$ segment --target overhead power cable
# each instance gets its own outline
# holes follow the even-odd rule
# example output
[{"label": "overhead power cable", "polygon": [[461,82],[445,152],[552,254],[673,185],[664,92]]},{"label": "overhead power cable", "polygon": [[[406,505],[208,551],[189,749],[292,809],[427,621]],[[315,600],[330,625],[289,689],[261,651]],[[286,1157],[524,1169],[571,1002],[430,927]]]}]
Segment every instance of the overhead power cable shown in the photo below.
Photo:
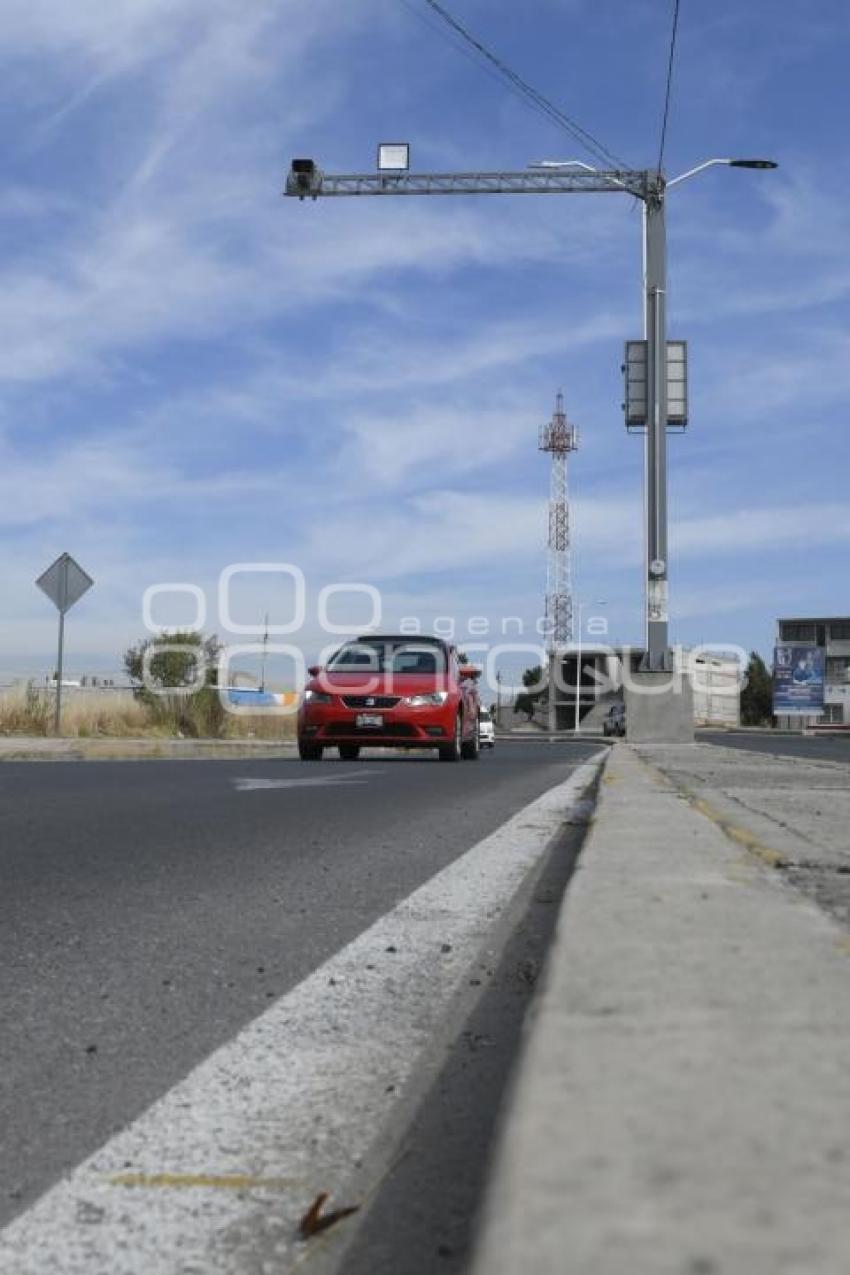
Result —
[{"label": "overhead power cable", "polygon": [[421,7],[421,0],[401,0],[401,4],[422,24],[441,38],[457,52],[496,83],[508,88],[518,99],[529,105],[527,96],[508,82],[490,66],[481,59],[472,48],[459,37],[452,34],[445,24],[428,15]]},{"label": "overhead power cable", "polygon": [[674,0],[672,29],[669,52],[665,97],[659,149],[658,169],[659,173],[662,168],[668,122],[676,44],[680,4],[680,0]]},{"label": "overhead power cable", "polygon": [[499,75],[532,106],[569,134],[572,138],[593,155],[597,162],[619,169],[629,168],[628,164],[618,157],[512,69],[477,38],[437,0],[424,0],[425,4],[458,36],[491,66],[495,68]]}]

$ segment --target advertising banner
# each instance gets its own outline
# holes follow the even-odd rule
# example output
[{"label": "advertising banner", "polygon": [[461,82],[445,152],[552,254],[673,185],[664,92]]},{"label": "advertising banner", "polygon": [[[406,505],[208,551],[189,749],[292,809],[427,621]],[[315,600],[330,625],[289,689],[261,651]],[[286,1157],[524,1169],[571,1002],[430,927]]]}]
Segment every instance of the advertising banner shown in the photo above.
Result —
[{"label": "advertising banner", "polygon": [[822,647],[810,645],[782,645],[774,649],[773,709],[774,715],[821,715],[824,706],[825,653]]}]

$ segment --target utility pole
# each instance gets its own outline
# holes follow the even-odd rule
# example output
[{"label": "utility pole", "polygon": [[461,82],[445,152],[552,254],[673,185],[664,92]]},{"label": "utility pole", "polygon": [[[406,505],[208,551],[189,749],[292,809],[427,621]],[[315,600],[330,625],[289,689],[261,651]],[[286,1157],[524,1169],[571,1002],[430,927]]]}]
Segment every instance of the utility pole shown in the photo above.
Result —
[{"label": "utility pole", "polygon": [[667,192],[674,185],[713,165],[752,169],[776,169],[775,161],[759,159],[710,159],[667,182],[660,170],[596,169],[579,161],[545,162],[522,172],[476,172],[429,174],[409,173],[409,145],[384,143],[378,147],[378,172],[371,174],[325,174],[311,158],[293,159],[284,194],[302,200],[335,197],[496,194],[529,194],[626,193],[644,204],[643,233],[646,380],[645,509],[645,672],[660,672],[672,667],[668,631],[669,608],[667,524],[666,426],[667,422],[666,253],[664,206]]},{"label": "utility pole", "polygon": [[658,173],[654,187],[648,186],[643,209],[644,235],[644,281],[647,401],[645,467],[646,524],[645,545],[645,668],[649,671],[667,671],[673,666],[669,645],[669,601],[667,535],[667,390],[668,382],[666,316],[666,239],[663,177]]},{"label": "utility pole", "polygon": [[261,671],[260,692],[265,693],[265,673],[267,652],[268,640],[269,636],[268,629],[269,617],[267,612],[265,618],[265,622],[261,663]]},{"label": "utility pole", "polygon": [[496,716],[497,724],[501,727],[501,690],[502,676],[501,671],[497,671],[496,675],[497,691],[497,701]]}]

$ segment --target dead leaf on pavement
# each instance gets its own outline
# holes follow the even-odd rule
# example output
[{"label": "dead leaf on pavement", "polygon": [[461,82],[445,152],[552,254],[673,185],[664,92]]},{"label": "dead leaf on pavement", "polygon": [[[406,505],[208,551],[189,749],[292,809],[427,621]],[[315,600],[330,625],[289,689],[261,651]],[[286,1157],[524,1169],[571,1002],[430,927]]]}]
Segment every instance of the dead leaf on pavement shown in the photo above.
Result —
[{"label": "dead leaf on pavement", "polygon": [[320,1192],[300,1221],[298,1229],[299,1238],[308,1239],[327,1230],[341,1220],[359,1211],[359,1206],[355,1206],[343,1208],[324,1213],[322,1211],[329,1194]]}]

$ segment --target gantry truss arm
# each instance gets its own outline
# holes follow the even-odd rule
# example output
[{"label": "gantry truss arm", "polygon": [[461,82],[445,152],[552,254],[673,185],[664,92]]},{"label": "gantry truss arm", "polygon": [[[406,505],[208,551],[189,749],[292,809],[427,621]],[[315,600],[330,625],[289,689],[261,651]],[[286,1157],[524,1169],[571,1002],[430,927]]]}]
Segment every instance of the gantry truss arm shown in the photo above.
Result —
[{"label": "gantry truss arm", "polygon": [[384,172],[373,174],[325,174],[309,160],[295,160],[288,176],[285,195],[306,198],[353,196],[449,195],[478,194],[541,194],[613,192],[628,193],[639,199],[646,199],[653,195],[656,175],[648,170],[625,170],[595,171],[560,169],[545,171],[420,174],[391,174]]}]

